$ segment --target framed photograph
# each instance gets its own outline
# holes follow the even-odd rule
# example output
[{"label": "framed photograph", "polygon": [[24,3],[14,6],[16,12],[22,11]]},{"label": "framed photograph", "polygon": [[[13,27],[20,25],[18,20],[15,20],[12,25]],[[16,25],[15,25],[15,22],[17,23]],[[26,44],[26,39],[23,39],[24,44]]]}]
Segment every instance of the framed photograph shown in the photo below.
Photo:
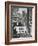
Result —
[{"label": "framed photograph", "polygon": [[6,3],[5,1],[5,44],[15,44],[28,43],[33,43],[37,42],[37,4],[36,3],[32,3],[18,2],[11,2],[7,1]]}]

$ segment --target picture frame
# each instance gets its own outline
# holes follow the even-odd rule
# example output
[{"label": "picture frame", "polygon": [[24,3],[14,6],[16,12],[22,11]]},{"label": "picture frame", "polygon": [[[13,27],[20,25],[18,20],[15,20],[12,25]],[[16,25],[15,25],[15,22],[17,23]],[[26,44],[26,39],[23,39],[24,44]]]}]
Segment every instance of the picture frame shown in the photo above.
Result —
[{"label": "picture frame", "polygon": [[5,4],[5,44],[9,45],[10,44],[16,44],[29,43],[36,43],[37,41],[37,4],[36,3],[32,3],[18,2],[6,1]]}]

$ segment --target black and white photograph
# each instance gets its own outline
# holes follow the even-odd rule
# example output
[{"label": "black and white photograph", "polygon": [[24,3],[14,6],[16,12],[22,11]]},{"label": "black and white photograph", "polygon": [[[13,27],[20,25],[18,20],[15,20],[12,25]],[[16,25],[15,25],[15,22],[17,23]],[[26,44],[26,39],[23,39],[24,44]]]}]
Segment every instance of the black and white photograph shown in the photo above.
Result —
[{"label": "black and white photograph", "polygon": [[11,9],[12,13],[11,11],[11,34],[13,38],[17,38],[24,37],[32,37],[31,33],[32,29],[31,31],[32,25],[32,7],[23,7],[25,8],[19,7],[13,7],[12,5]]}]

